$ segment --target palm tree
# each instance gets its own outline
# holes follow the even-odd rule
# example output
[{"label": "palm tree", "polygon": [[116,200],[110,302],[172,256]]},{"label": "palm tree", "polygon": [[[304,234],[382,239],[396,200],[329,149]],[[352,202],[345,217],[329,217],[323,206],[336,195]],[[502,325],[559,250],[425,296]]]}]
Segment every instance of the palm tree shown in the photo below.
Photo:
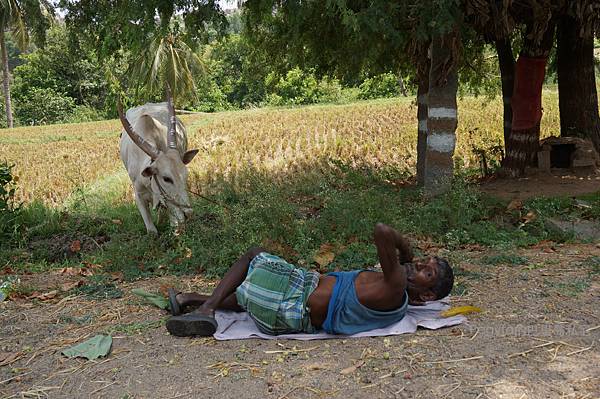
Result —
[{"label": "palm tree", "polygon": [[[174,29],[157,29],[146,45],[142,46],[131,69],[131,75],[136,81],[136,85],[155,93],[157,89],[165,89],[168,101],[173,101],[174,99],[195,97],[196,90],[194,76],[195,71],[204,71],[204,66],[200,58],[191,46],[187,44],[183,36]],[[172,92],[173,100],[169,98]]]},{"label": "palm tree", "polygon": [[13,121],[11,100],[10,91],[10,74],[8,62],[8,58],[5,35],[6,29],[11,29],[15,40],[20,49],[25,49],[29,43],[29,35],[23,19],[23,13],[19,5],[16,0],[0,0],[0,48],[2,60],[3,80],[3,88],[5,103],[5,107],[7,119],[7,124],[9,128],[13,128]]},{"label": "palm tree", "polygon": [[47,25],[42,22],[52,15],[53,5],[47,0],[22,1],[14,0],[0,0],[0,49],[2,61],[3,81],[3,88],[5,103],[5,107],[8,127],[12,128],[14,124],[13,122],[11,98],[10,93],[10,72],[8,62],[8,57],[6,44],[5,31],[10,30],[17,45],[21,50],[25,50],[29,44],[29,32],[26,20],[30,18],[36,20],[38,31],[40,26],[44,32]]}]

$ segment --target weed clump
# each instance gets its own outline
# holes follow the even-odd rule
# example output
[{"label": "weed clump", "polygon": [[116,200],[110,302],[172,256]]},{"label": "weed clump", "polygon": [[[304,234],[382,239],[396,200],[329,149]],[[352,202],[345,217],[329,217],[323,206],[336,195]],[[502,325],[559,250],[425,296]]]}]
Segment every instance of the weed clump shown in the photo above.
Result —
[{"label": "weed clump", "polygon": [[19,217],[21,206],[16,202],[15,197],[18,179],[12,172],[14,165],[4,162],[0,162],[0,238],[2,243],[13,240],[17,234],[20,226]]}]

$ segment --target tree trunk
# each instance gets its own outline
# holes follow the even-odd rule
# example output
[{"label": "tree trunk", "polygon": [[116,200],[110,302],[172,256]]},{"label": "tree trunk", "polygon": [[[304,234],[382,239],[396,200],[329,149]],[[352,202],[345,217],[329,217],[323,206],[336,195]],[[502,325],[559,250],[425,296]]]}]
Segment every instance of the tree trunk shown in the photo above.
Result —
[{"label": "tree trunk", "polygon": [[596,150],[600,152],[600,118],[599,114],[594,65],[594,44],[593,37],[583,38],[579,35],[580,29],[579,22],[570,16],[563,16],[560,21],[557,36],[557,58],[561,136],[574,136],[588,139],[593,142]]},{"label": "tree trunk", "polygon": [[0,49],[2,56],[3,80],[3,91],[5,102],[5,108],[6,112],[7,124],[8,128],[13,128],[13,120],[11,99],[10,92],[10,74],[6,44],[4,31],[0,28]]},{"label": "tree trunk", "polygon": [[[420,187],[424,184],[425,178],[425,163],[427,144],[427,127],[428,105],[429,78],[428,73],[418,74],[417,108],[418,130],[417,153],[417,183]],[[427,58],[421,61],[426,64],[422,68],[428,72],[430,63]],[[417,70],[421,69],[421,67],[417,66]]]},{"label": "tree trunk", "polygon": [[456,95],[458,86],[457,65],[457,56],[459,43],[458,32],[454,31],[442,36],[437,36],[432,39],[431,48],[431,65],[429,77],[427,135],[424,181],[424,190],[427,197],[435,196],[449,191],[453,172],[453,156],[456,140],[455,133],[457,125],[457,106]]},{"label": "tree trunk", "polygon": [[399,72],[398,75],[398,83],[401,94],[405,97],[409,96],[408,95],[401,72]]},{"label": "tree trunk", "polygon": [[506,143],[510,136],[512,124],[512,108],[511,104],[512,100],[514,86],[515,70],[515,62],[512,50],[510,39],[504,39],[495,41],[496,52],[497,51],[501,77],[503,104],[503,114],[504,142]]},{"label": "tree trunk", "polygon": [[526,166],[531,166],[535,160],[539,146],[540,123],[542,114],[541,101],[542,85],[544,80],[547,58],[553,43],[555,23],[550,23],[541,41],[535,42],[529,39],[529,29],[523,36],[523,48],[516,65],[513,96],[511,102],[513,116],[510,136],[505,143],[505,151],[506,155],[503,162],[504,173],[512,177],[524,176]]}]

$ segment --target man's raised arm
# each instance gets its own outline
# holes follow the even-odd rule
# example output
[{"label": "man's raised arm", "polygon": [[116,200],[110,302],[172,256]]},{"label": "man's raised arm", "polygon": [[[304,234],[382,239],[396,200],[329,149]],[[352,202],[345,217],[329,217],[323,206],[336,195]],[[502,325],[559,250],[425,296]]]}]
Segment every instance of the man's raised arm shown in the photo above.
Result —
[{"label": "man's raised arm", "polygon": [[399,284],[406,285],[406,273],[405,268],[401,266],[401,263],[412,261],[413,255],[409,242],[397,231],[391,227],[381,223],[375,225],[374,234],[374,240],[377,250],[378,256],[386,281],[392,284]]}]

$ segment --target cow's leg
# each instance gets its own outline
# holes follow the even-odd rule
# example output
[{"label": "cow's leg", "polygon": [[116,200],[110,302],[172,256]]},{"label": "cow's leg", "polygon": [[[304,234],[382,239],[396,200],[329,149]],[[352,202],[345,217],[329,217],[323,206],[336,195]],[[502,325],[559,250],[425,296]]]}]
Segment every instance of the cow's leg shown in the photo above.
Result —
[{"label": "cow's leg", "polygon": [[143,219],[146,229],[149,234],[159,234],[152,220],[150,211],[149,206],[149,201],[147,201],[143,198],[136,192],[135,197],[136,204]]}]

